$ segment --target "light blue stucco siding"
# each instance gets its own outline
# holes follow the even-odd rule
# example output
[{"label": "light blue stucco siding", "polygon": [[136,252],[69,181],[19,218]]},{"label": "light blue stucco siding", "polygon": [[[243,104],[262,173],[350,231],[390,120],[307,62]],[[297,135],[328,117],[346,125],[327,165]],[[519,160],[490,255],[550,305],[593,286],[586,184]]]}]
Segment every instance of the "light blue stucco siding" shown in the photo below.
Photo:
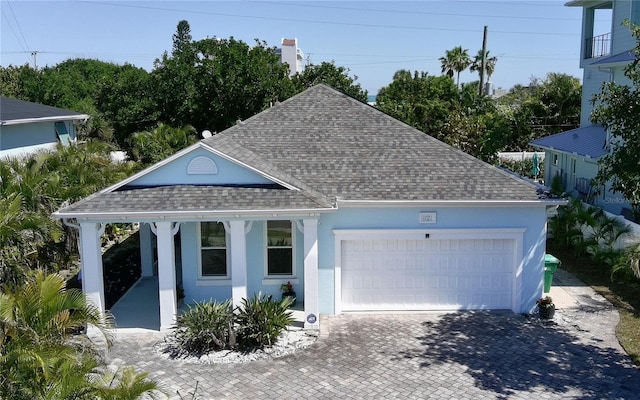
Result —
[{"label": "light blue stucco siding", "polygon": [[[140,177],[129,183],[129,185],[139,186],[205,184],[215,184],[219,185],[232,184],[270,184],[274,182],[247,168],[215,154],[203,148],[195,148],[194,150]],[[189,174],[187,171],[191,162],[198,157],[205,157],[213,161],[216,173]]]},{"label": "light blue stucco siding", "polygon": [[[267,277],[266,264],[266,234],[265,221],[257,221],[251,222],[251,228],[246,236],[247,262],[247,295],[250,297],[258,293],[266,295],[272,295],[276,298],[281,298],[280,285],[289,281],[293,283],[298,303],[302,303],[304,299],[304,290],[303,286],[304,278],[304,239],[302,233],[295,226],[294,243],[295,270],[293,277]],[[198,277],[200,268],[197,226],[198,222],[181,223],[182,265],[182,281],[186,302],[201,301],[212,299],[222,301],[231,298],[231,278],[219,280]],[[230,260],[230,246],[227,255],[227,260]]]},{"label": "light blue stucco siding", "polygon": [[[523,270],[522,277],[520,312],[529,312],[535,308],[535,301],[542,295],[544,267],[544,256],[546,248],[546,210],[544,206],[535,207],[495,207],[473,208],[452,207],[444,208],[343,208],[334,213],[325,214],[321,216],[318,235],[319,245],[319,275],[320,313],[325,314],[333,314],[335,309],[335,240],[334,229],[359,229],[368,230],[391,229],[471,229],[524,228],[521,253]],[[419,212],[437,212],[437,224],[419,224]]]},{"label": "light blue stucco siding", "polygon": [[6,150],[44,144],[55,144],[57,141],[54,124],[53,122],[42,122],[38,123],[34,123],[14,125],[9,125],[0,127],[0,150]]}]

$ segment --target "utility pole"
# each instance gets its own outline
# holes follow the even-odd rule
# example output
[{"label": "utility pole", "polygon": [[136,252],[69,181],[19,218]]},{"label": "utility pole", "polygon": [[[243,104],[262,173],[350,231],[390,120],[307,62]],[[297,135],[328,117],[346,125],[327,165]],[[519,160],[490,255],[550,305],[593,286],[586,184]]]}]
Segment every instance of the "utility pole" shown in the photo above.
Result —
[{"label": "utility pole", "polygon": [[482,49],[482,56],[480,72],[479,95],[482,96],[484,92],[484,80],[486,65],[486,50],[488,30],[488,26],[484,26],[483,40]]},{"label": "utility pole", "polygon": [[37,57],[38,51],[32,51],[31,54],[33,58],[34,70],[37,70]]}]

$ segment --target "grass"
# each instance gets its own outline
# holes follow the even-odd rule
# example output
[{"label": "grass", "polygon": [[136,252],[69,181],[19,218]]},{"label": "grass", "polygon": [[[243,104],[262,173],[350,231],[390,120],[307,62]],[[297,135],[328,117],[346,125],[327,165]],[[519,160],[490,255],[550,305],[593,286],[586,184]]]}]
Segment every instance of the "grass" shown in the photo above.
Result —
[{"label": "grass", "polygon": [[562,249],[549,245],[549,251],[563,262],[561,267],[574,275],[601,295],[614,305],[620,314],[620,322],[616,328],[616,335],[621,345],[636,365],[640,367],[640,282],[635,282],[612,280],[608,269],[595,263],[587,257],[576,257],[570,250]]}]

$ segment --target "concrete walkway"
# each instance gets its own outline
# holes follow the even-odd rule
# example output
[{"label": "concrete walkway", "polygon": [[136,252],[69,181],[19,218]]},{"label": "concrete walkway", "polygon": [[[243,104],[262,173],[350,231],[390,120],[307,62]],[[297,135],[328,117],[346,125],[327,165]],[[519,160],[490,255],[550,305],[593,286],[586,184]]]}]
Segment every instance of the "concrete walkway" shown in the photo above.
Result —
[{"label": "concrete walkway", "polygon": [[321,318],[321,336],[313,346],[282,358],[239,364],[190,364],[180,360],[166,360],[151,349],[164,335],[158,332],[128,333],[121,331],[108,357],[113,365],[129,364],[146,371],[163,384],[172,399],[188,398],[197,386],[197,399],[548,399],[637,399],[640,395],[640,373],[620,347],[615,336],[615,327],[619,320],[618,313],[607,301],[565,271],[558,270],[550,293],[559,308],[553,322],[543,321],[534,316],[515,315],[509,312],[473,312],[406,314],[351,314]]}]

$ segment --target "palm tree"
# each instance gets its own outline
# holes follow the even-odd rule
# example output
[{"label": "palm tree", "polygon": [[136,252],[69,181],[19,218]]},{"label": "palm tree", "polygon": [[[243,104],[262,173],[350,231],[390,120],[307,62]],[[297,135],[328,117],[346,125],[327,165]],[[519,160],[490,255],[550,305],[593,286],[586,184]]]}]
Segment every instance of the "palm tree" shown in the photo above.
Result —
[{"label": "palm tree", "polygon": [[[495,70],[495,66],[497,62],[497,57],[494,56],[492,57],[489,56],[490,51],[486,51],[485,56],[485,72],[487,76],[487,82],[489,82]],[[479,50],[470,66],[470,71],[474,72],[476,71],[481,72],[483,54],[482,50]]]},{"label": "palm tree", "polygon": [[112,321],[86,300],[85,296],[76,289],[66,289],[64,279],[58,274],[46,275],[42,272],[37,272],[22,285],[15,288],[4,286],[0,296],[0,398],[45,400],[50,399],[136,399],[145,394],[154,397],[159,393],[157,384],[147,378],[148,374],[135,372],[132,368],[125,368],[114,373],[106,371],[97,352],[91,345],[76,338],[71,340],[71,332],[88,324],[92,325],[102,332],[108,344],[112,343],[108,328],[112,326]]},{"label": "palm tree", "polygon": [[457,46],[450,50],[447,50],[445,57],[440,57],[442,68],[442,72],[448,76],[453,78],[454,72],[457,74],[456,84],[459,89],[459,77],[460,73],[468,68],[471,64],[471,59],[468,53],[468,49],[463,49],[462,46]]}]

